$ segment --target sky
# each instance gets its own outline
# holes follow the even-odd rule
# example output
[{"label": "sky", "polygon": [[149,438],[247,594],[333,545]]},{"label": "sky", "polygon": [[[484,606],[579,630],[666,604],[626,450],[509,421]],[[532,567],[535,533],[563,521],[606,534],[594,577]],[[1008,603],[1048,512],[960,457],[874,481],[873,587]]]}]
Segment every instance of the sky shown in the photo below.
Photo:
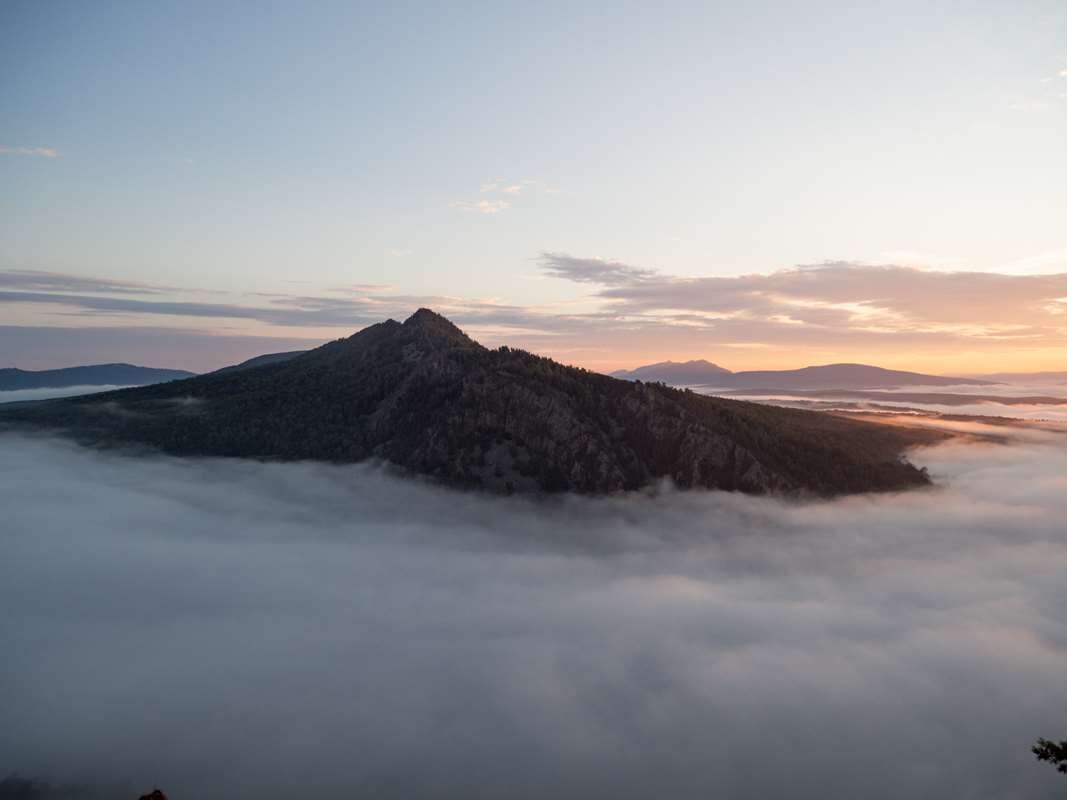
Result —
[{"label": "sky", "polygon": [[784,368],[846,360],[950,374],[1067,368],[1067,8],[1060,0],[940,2],[400,4],[10,2],[0,6],[0,365],[36,369],[115,360],[203,371],[265,352],[308,347],[426,305],[444,313],[489,346],[509,343],[600,371],[669,359],[706,358],[731,369]]}]

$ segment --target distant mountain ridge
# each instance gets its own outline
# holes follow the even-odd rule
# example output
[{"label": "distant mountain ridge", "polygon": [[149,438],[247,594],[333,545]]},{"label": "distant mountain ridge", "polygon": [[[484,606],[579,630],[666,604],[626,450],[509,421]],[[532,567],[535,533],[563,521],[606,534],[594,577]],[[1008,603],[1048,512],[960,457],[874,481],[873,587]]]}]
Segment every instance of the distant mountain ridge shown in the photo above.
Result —
[{"label": "distant mountain ridge", "polygon": [[[791,370],[770,370],[733,372],[706,361],[692,361],[679,364],[668,361],[631,370],[613,372],[612,376],[630,380],[659,381],[672,385],[740,389],[865,389],[894,388],[906,386],[993,385],[993,381],[970,378],[936,376],[913,372],[886,369],[868,365],[847,363],[813,366]],[[711,369],[702,369],[700,365],[706,365]]]},{"label": "distant mountain ridge", "polygon": [[717,376],[732,374],[729,370],[706,360],[701,359],[682,362],[665,361],[642,366],[631,370],[619,370],[609,374],[613,377],[625,380],[639,380],[649,382],[657,381],[675,385],[697,385]]},{"label": "distant mountain ridge", "polygon": [[486,349],[432,310],[420,309],[403,323],[388,320],[285,361],[140,388],[0,408],[0,424],[41,426],[65,431],[86,442],[101,445],[147,445],[175,455],[348,462],[376,459],[456,486],[504,491],[601,493],[637,489],[666,477],[680,487],[827,495],[908,488],[929,483],[925,474],[901,458],[906,447],[941,440],[943,434],[864,422],[812,412],[711,397],[654,384],[621,381],[511,348]]},{"label": "distant mountain ridge", "polygon": [[183,370],[162,369],[138,366],[124,363],[110,363],[37,371],[8,368],[0,369],[0,391],[47,388],[61,388],[71,386],[136,386],[195,377],[195,373]]},{"label": "distant mountain ridge", "polygon": [[1040,372],[1019,372],[1015,373],[1009,372],[996,373],[976,376],[984,380],[1000,383],[1025,382],[1059,384],[1067,384],[1067,371],[1044,371]]},{"label": "distant mountain ridge", "polygon": [[[1005,405],[1067,405],[1067,398],[1044,395],[1008,395],[969,393],[963,394],[940,392],[923,392],[835,389],[804,390],[800,389],[778,390],[792,396],[819,399],[851,399],[901,403],[935,404],[955,406],[991,403]],[[744,390],[726,390],[723,394],[751,397],[756,390],[746,389]],[[774,393],[776,390],[768,389],[767,393]]]}]

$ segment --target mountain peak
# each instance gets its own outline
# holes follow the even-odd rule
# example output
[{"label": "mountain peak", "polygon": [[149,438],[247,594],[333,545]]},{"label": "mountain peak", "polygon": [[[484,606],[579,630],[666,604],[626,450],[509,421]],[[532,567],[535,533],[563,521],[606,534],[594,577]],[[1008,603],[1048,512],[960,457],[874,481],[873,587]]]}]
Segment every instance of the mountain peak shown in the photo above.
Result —
[{"label": "mountain peak", "polygon": [[425,324],[429,322],[443,322],[451,324],[444,316],[426,307],[421,307],[405,320],[404,325],[421,324]]},{"label": "mountain peak", "polygon": [[403,328],[410,331],[415,331],[430,339],[441,341],[446,340],[455,345],[466,346],[477,346],[475,342],[449,320],[433,310],[426,308],[420,308],[404,321]]}]

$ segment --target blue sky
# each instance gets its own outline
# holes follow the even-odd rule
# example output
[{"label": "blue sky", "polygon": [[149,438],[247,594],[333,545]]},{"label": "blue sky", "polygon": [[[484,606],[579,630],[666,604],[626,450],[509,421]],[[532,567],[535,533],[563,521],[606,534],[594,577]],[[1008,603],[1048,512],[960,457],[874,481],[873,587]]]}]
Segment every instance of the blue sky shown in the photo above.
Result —
[{"label": "blue sky", "polygon": [[[173,299],[255,306],[267,295],[340,298],[345,290],[389,299],[377,305],[398,313],[424,299],[443,305],[488,340],[525,344],[570,361],[606,368],[657,356],[703,355],[746,364],[792,366],[805,355],[774,335],[724,338],[714,324],[686,338],[651,324],[694,326],[665,306],[640,320],[641,346],[569,332],[537,318],[611,312],[604,285],[575,282],[546,267],[543,252],[626,264],[680,281],[760,275],[826,262],[1017,275],[1067,273],[1067,4],[1018,2],[552,4],[166,3],[4,3],[0,14],[0,270],[45,272],[167,287]],[[11,298],[0,301],[0,323],[10,328],[150,328],[249,338],[330,338],[373,318],[371,310],[325,325],[98,308]],[[968,363],[984,352],[1032,367],[1054,362],[1063,331],[1048,327],[1010,356],[1000,343],[967,342]],[[808,346],[811,357],[847,357],[852,321]],[[928,366],[947,361],[960,342],[921,345]],[[21,352],[27,366],[64,361],[62,349]],[[883,359],[902,363],[917,345],[891,346],[874,348]],[[190,339],[189,364],[209,366],[199,344]],[[841,302],[871,305],[883,299],[860,293]],[[525,311],[482,318],[492,304]],[[1016,309],[1018,325],[1033,317],[1029,306]]]}]

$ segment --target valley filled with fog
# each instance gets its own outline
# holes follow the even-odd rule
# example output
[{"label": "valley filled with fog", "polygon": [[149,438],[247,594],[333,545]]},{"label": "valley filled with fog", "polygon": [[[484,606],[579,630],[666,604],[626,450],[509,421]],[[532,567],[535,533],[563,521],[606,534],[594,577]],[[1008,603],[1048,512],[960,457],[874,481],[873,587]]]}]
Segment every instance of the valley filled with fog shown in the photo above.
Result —
[{"label": "valley filled with fog", "polygon": [[875,390],[814,390],[803,392],[744,390],[720,392],[711,387],[699,387],[697,391],[778,405],[827,410],[837,409],[878,413],[917,412],[931,414],[939,414],[1008,417],[1014,419],[1067,423],[1067,384],[1062,380],[1037,381],[1016,379],[987,385],[922,386],[913,385]]},{"label": "valley filled with fog", "polygon": [[93,385],[83,386],[76,385],[72,386],[20,389],[0,391],[0,403],[44,400],[93,394],[130,387],[123,385]]},{"label": "valley filled with fog", "polygon": [[1067,436],[1037,429],[1000,444],[949,444],[912,455],[935,478],[936,489],[802,503],[717,492],[653,492],[613,498],[509,498],[446,490],[372,467],[135,457],[93,451],[45,437],[0,435],[0,495],[4,531],[0,583],[0,617],[0,751],[4,769],[61,783],[159,785],[173,798],[292,797],[331,792],[374,797],[905,797],[1046,798],[1062,790],[1062,777],[1034,761],[1028,748],[1038,736],[1063,737],[1067,723]]},{"label": "valley filled with fog", "polygon": [[0,800],[1065,800],[1067,794],[1067,0],[671,3],[71,2],[0,0],[0,473]]}]

